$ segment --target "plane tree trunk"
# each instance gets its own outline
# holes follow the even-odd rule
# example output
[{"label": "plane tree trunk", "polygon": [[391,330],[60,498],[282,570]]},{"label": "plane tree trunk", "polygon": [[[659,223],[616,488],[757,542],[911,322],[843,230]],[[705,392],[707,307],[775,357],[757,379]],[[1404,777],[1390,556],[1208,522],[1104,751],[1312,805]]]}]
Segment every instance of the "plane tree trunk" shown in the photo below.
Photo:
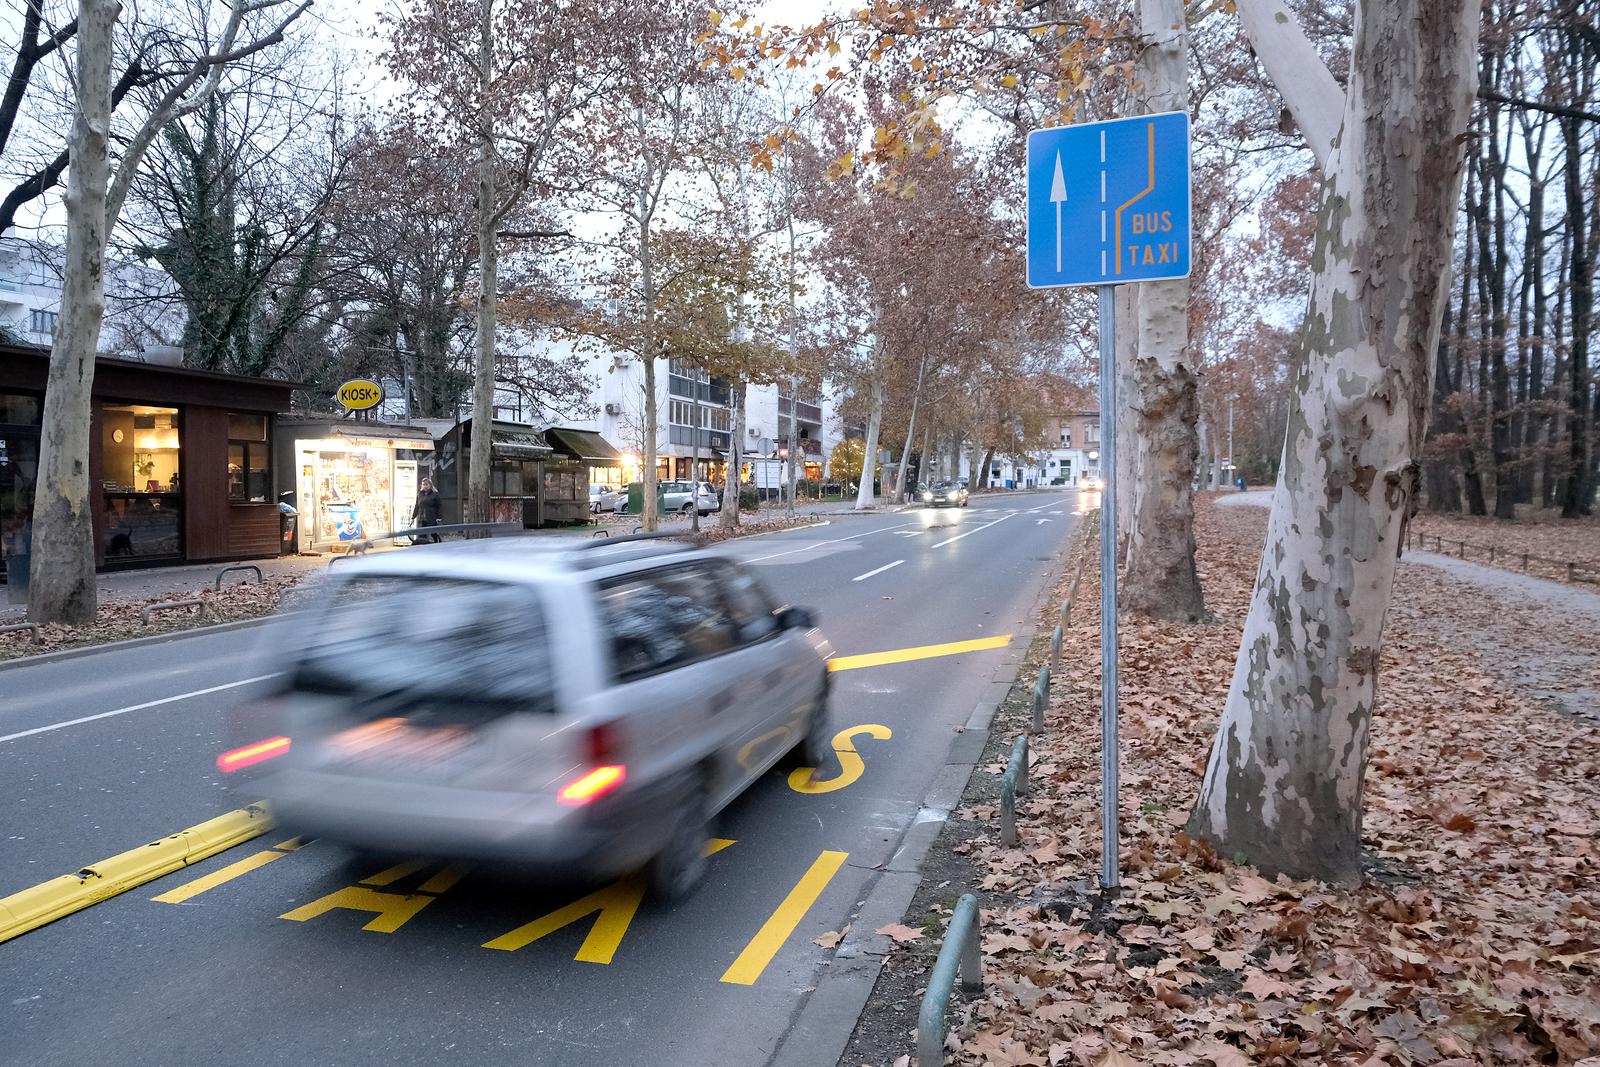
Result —
[{"label": "plane tree trunk", "polygon": [[[1405,527],[1417,505],[1420,457],[1441,316],[1446,298],[1463,158],[1476,74],[1480,0],[1396,0],[1359,6],[1338,144],[1323,147],[1327,160],[1312,263],[1314,276],[1293,379],[1290,419],[1261,562],[1235,669],[1189,830],[1225,854],[1298,877],[1349,879],[1359,875],[1363,784],[1384,622]],[[1298,117],[1309,80],[1274,79]],[[1274,45],[1265,37],[1251,41],[1260,53]],[[1298,27],[1280,11],[1279,29]]]},{"label": "plane tree trunk", "polygon": [[875,504],[874,485],[881,423],[884,400],[884,387],[881,375],[875,371],[870,383],[870,405],[864,452],[863,467],[854,510],[871,509]]},{"label": "plane tree trunk", "polygon": [[29,618],[34,621],[82,625],[92,623],[97,612],[93,518],[90,512],[90,446],[91,396],[95,357],[105,305],[104,256],[109,226],[107,202],[110,179],[109,142],[113,34],[121,6],[114,0],[82,0],[79,9],[74,93],[75,111],[69,142],[71,164],[66,195],[67,235],[61,306],[51,350],[34,504],[30,573]]},{"label": "plane tree trunk", "polygon": [[[1136,423],[1138,455],[1134,462],[1135,493],[1121,596],[1121,607],[1131,615],[1198,622],[1207,615],[1195,564],[1193,482],[1198,455],[1197,428],[1199,417],[1196,375],[1188,360],[1188,319],[1189,285],[1187,279],[1142,283],[1138,290],[1138,344],[1132,367],[1134,391],[1130,406]],[[1139,12],[1146,45],[1139,60],[1147,112],[1187,110],[1188,44],[1183,0],[1140,0]]]}]

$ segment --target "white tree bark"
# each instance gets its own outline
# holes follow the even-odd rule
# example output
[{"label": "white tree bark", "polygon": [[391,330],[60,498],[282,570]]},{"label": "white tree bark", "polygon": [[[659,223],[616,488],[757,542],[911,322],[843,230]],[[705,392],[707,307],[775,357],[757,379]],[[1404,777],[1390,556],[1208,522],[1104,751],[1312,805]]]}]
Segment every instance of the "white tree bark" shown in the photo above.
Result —
[{"label": "white tree bark", "polygon": [[907,481],[907,474],[916,427],[920,396],[927,361],[925,354],[920,362],[912,399],[912,404],[905,443],[901,454],[892,501],[897,504],[906,503]]},{"label": "white tree bark", "polygon": [[1343,880],[1359,875],[1363,783],[1383,628],[1398,554],[1420,489],[1419,465],[1437,338],[1447,290],[1465,140],[1474,96],[1480,0],[1392,0],[1359,6],[1343,125],[1326,170],[1313,259],[1315,273],[1302,334],[1289,425],[1262,559],[1230,688],[1190,828],[1229,856],[1242,855],[1267,871]]},{"label": "white tree bark", "polygon": [[34,530],[31,545],[29,618],[78,625],[93,623],[97,608],[93,519],[90,507],[90,447],[91,395],[95,357],[104,309],[104,256],[108,226],[106,203],[110,179],[109,138],[113,36],[121,5],[115,0],[80,0],[74,92],[75,114],[69,143],[71,164],[66,195],[67,223],[66,256],[61,307],[52,346],[34,498]]},{"label": "white tree bark", "polygon": [[722,506],[719,516],[719,525],[724,529],[733,529],[740,524],[739,496],[742,483],[742,473],[743,439],[745,431],[745,395],[747,387],[744,378],[738,377],[731,384],[730,389],[733,415],[731,441],[727,456],[727,472],[725,477]]},{"label": "white tree bark", "polygon": [[1283,0],[1236,0],[1236,9],[1247,36],[1269,77],[1278,89],[1320,166],[1326,172],[1334,141],[1344,119],[1344,95]]},{"label": "white tree bark", "polygon": [[[1120,603],[1132,615],[1197,622],[1207,616],[1194,561],[1193,480],[1198,453],[1196,429],[1199,416],[1196,376],[1188,361],[1188,280],[1147,282],[1138,286],[1138,343],[1133,365],[1134,390],[1130,402],[1137,425],[1133,510]],[[1144,43],[1138,62],[1145,112],[1187,111],[1188,39],[1183,0],[1140,0],[1138,7]],[[1128,443],[1119,442],[1120,450],[1128,451]]]},{"label": "white tree bark", "polygon": [[863,467],[854,510],[872,509],[875,505],[874,485],[879,447],[879,438],[884,400],[884,387],[881,373],[877,365],[878,352],[875,348],[873,356],[873,369],[869,386],[870,396],[869,416],[866,434]]}]

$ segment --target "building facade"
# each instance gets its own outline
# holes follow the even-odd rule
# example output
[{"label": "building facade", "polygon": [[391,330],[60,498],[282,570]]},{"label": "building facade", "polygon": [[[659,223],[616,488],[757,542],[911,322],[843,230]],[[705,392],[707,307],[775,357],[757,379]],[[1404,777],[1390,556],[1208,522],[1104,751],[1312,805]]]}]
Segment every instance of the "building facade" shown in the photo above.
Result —
[{"label": "building facade", "polygon": [[[93,382],[88,468],[91,478],[97,565],[106,569],[167,563],[227,560],[277,555],[281,544],[279,511],[275,497],[274,416],[288,409],[295,384],[100,357]],[[49,355],[46,349],[0,346],[0,560],[15,579],[25,572],[31,550],[34,488],[37,482],[43,406]]]}]

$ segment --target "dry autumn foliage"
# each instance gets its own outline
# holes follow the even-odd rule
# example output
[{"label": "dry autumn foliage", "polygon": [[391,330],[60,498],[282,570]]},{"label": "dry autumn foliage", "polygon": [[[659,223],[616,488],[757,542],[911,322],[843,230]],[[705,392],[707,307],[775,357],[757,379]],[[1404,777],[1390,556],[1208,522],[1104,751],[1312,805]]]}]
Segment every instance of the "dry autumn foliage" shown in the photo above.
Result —
[{"label": "dry autumn foliage", "polygon": [[[953,844],[981,871],[986,990],[952,1009],[954,1063],[1004,1065],[1358,1064],[1457,1067],[1482,1063],[1600,1064],[1600,846],[1600,731],[1593,720],[1553,711],[1484,665],[1500,638],[1493,630],[1438,626],[1472,590],[1434,569],[1403,564],[1386,638],[1365,801],[1364,878],[1351,888],[1264,878],[1183,833],[1231,669],[1266,524],[1262,509],[1215,507],[1203,497],[1198,509],[1199,568],[1217,623],[1125,625],[1122,640],[1122,794],[1124,897],[1106,906],[1077,880],[1099,866],[1097,587],[1087,574],[1062,662],[1077,665],[1056,682],[1046,731],[1034,747],[1033,792],[1021,803],[1019,848],[1002,848],[990,805],[968,807],[951,826],[980,831]],[[1569,654],[1600,664],[1595,644],[1581,632],[1568,632]]]}]

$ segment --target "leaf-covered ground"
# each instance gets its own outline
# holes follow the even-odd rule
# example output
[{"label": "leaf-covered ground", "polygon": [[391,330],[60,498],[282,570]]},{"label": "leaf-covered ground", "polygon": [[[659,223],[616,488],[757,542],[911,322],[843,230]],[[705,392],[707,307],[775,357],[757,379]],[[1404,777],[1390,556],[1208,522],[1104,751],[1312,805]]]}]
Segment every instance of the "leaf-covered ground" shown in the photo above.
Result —
[{"label": "leaf-covered ground", "polygon": [[[1122,640],[1122,899],[1108,906],[1079,881],[1099,869],[1097,585],[1086,573],[1044,736],[1034,744],[1033,791],[1021,804],[1020,848],[1001,848],[992,797],[998,761],[974,777],[967,805],[946,828],[945,860],[965,860],[969,885],[928,886],[918,906],[942,930],[945,900],[970,887],[984,903],[985,993],[952,1005],[952,1063],[997,1065],[1262,1064],[1462,1065],[1581,1062],[1600,1053],[1600,731],[1580,716],[1564,713],[1491,664],[1507,619],[1460,613],[1475,591],[1430,568],[1403,564],[1386,640],[1366,797],[1367,878],[1354,888],[1266,879],[1190,840],[1182,831],[1227,686],[1265,529],[1263,509],[1214,507],[1202,499],[1198,514],[1199,566],[1215,625],[1124,625]],[[913,1047],[908,1030],[936,937],[894,951],[874,1002],[846,1062],[894,1062]],[[1541,635],[1593,672],[1600,650],[1591,627]],[[1004,724],[992,752],[1008,747],[1020,715]]]},{"label": "leaf-covered ground", "polygon": [[[1413,518],[1412,529],[1423,536],[1423,547],[1478,563],[1563,581],[1567,579],[1566,562],[1575,563],[1574,577],[1592,589],[1600,590],[1600,517],[1561,519],[1557,512],[1541,511],[1510,521],[1484,517],[1457,516],[1423,513]],[[1528,557],[1525,570],[1524,555]]]},{"label": "leaf-covered ground", "polygon": [[[40,643],[35,645],[26,631],[0,634],[0,660],[54,651],[79,645],[98,644],[190,628],[199,624],[238,620],[269,614],[277,609],[280,596],[300,582],[304,575],[270,575],[260,584],[252,582],[226,585],[220,590],[206,589],[146,598],[113,600],[100,603],[94,625],[77,627],[47,624],[40,628]],[[150,604],[198,597],[205,603],[205,614],[202,620],[193,608],[180,608],[154,613],[149,626],[140,621],[141,609]]]}]

